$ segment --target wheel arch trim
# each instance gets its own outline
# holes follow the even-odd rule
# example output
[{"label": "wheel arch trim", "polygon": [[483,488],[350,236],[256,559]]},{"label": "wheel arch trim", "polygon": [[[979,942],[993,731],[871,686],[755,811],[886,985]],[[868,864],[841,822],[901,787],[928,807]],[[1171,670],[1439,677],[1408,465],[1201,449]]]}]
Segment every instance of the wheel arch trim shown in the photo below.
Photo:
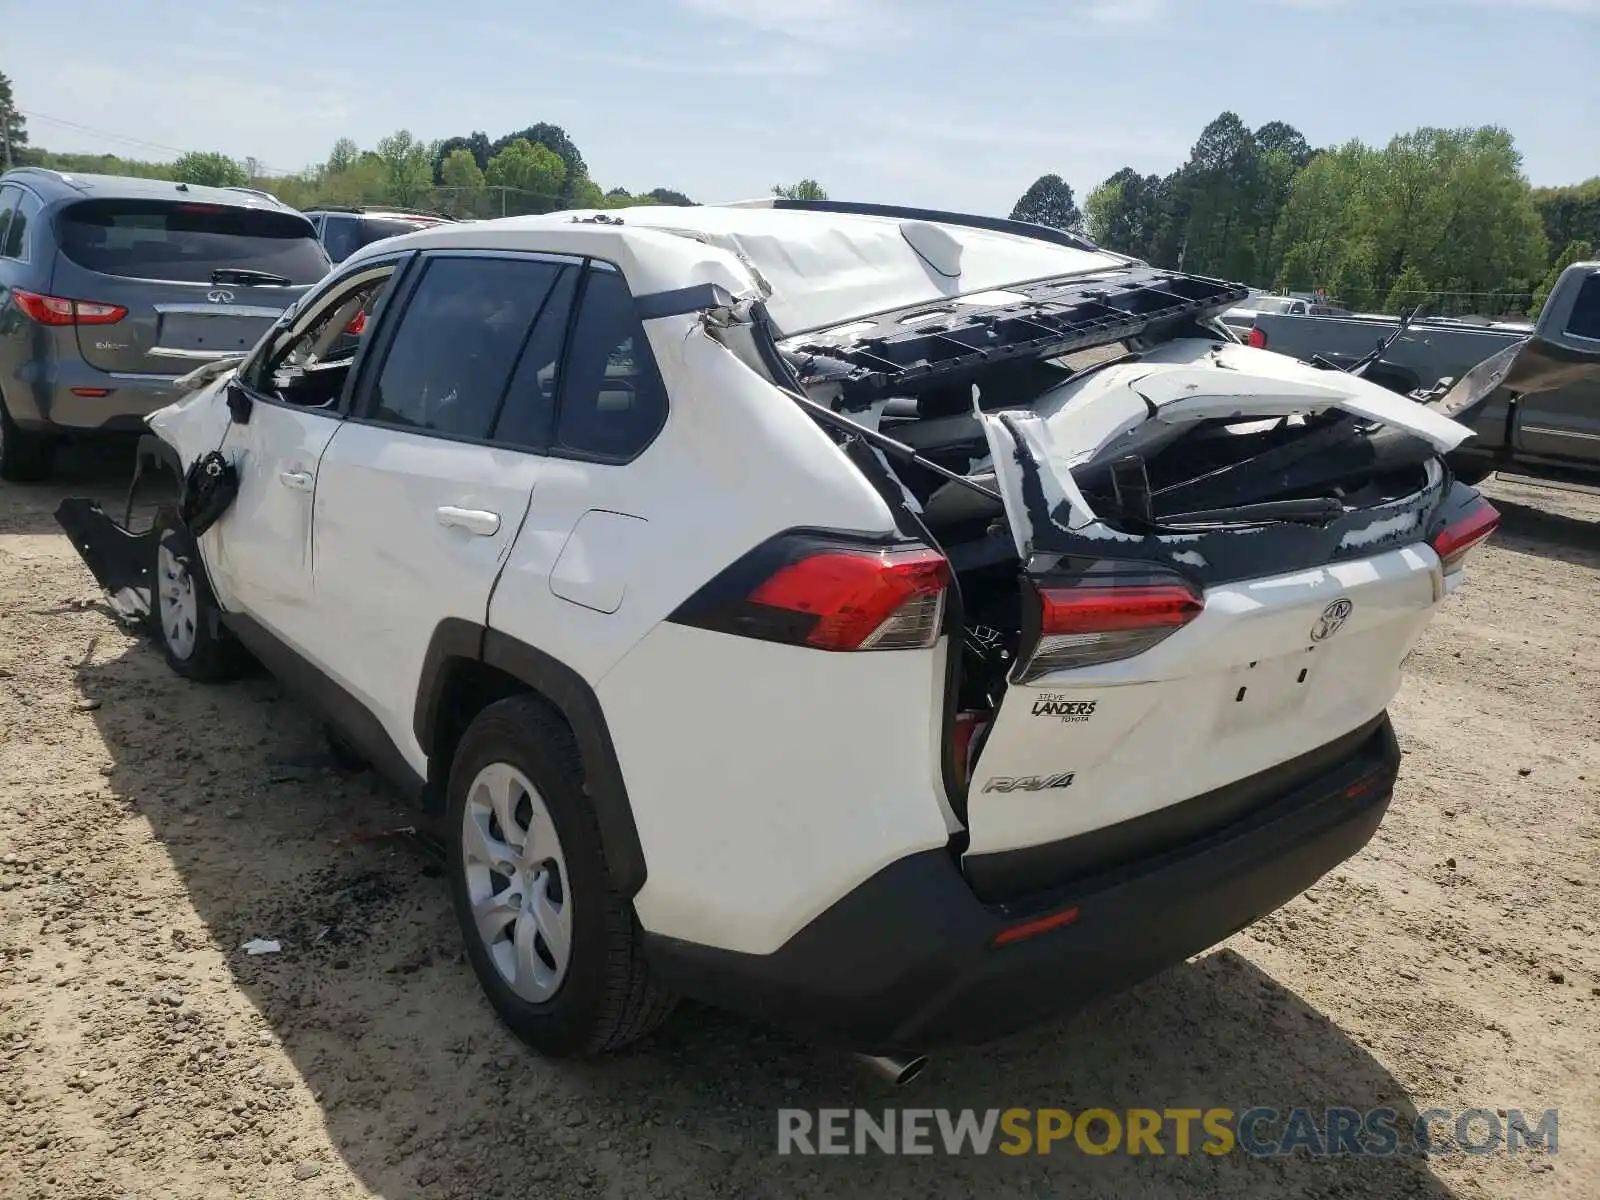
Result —
[{"label": "wheel arch trim", "polygon": [[559,659],[514,637],[470,621],[450,617],[436,627],[425,656],[414,710],[413,731],[423,751],[432,761],[454,663],[479,662],[517,680],[556,709],[572,729],[584,770],[584,792],[593,806],[613,887],[627,900],[640,892],[647,877],[646,863],[619,761],[598,697],[581,675]]}]

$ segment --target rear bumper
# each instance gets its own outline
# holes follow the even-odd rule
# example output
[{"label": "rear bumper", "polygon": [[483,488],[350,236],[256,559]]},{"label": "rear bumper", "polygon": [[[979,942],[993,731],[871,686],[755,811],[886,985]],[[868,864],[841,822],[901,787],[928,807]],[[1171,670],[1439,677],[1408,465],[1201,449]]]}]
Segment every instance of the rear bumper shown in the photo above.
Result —
[{"label": "rear bumper", "polygon": [[[184,393],[176,386],[177,376],[138,374],[113,374],[97,370],[80,361],[30,362],[4,384],[5,403],[14,422],[25,431],[44,433],[141,432],[145,416],[180,399]],[[72,389],[105,390],[107,395],[77,395]]]},{"label": "rear bumper", "polygon": [[[1182,845],[1004,903],[983,904],[947,851],[928,851],[898,860],[847,894],[771,955],[747,955],[647,934],[647,953],[665,983],[694,998],[855,1049],[883,1052],[923,1049],[944,1042],[983,1042],[1017,1031],[1137,982],[1214,945],[1285,903],[1367,844],[1388,807],[1401,756],[1386,716],[1365,730],[1348,752],[1287,788],[1257,799],[1250,809]],[[994,937],[1027,921],[1076,909],[1072,922],[996,948]]]}]

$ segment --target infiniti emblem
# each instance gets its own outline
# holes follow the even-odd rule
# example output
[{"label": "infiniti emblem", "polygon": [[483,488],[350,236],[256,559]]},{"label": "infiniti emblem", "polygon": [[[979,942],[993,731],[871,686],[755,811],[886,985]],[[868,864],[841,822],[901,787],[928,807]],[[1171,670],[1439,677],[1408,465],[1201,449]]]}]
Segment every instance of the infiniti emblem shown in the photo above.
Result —
[{"label": "infiniti emblem", "polygon": [[1341,599],[1332,603],[1325,608],[1311,631],[1310,636],[1313,641],[1325,641],[1340,630],[1353,611],[1353,603],[1347,599]]},{"label": "infiniti emblem", "polygon": [[209,292],[207,298],[210,302],[227,304],[233,302],[234,296],[232,292],[224,289],[217,289]]}]

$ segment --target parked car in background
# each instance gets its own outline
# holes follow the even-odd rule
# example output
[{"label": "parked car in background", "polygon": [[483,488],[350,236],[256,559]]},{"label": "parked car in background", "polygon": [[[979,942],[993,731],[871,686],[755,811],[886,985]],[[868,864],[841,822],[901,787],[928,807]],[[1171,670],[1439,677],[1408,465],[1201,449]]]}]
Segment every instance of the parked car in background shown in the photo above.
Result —
[{"label": "parked car in background", "polygon": [[60,435],[142,428],[142,417],[178,398],[175,380],[205,362],[246,351],[331,264],[305,216],[262,193],[146,179],[66,173],[28,167],[0,175],[0,479],[35,482],[49,476]]},{"label": "parked car in background", "polygon": [[359,249],[385,238],[406,234],[452,220],[445,216],[377,206],[349,207],[324,206],[304,213],[312,222],[323,245],[333,263],[343,262]]},{"label": "parked car in background", "polygon": [[147,450],[193,484],[147,533],[124,530],[90,500],[65,500],[57,516],[120,613],[150,619],[174,671],[220,681],[253,655],[320,710],[344,744],[446,818],[453,895],[469,960],[496,1011],[519,1036],[549,1055],[603,1051],[644,1035],[682,993],[877,1055],[1005,1035],[1181,962],[1277,908],[1366,844],[1385,814],[1402,758],[1386,711],[1411,649],[1498,518],[1440,463],[1469,431],[1374,384],[1229,342],[1215,320],[1244,289],[1122,259],[1040,226],[924,210],[768,199],[753,204],[572,213],[429,228],[360,250],[240,361],[151,419]]},{"label": "parked car in background", "polygon": [[1450,456],[1459,476],[1472,483],[1498,470],[1549,482],[1600,486],[1600,261],[1569,265],[1548,297],[1530,334],[1504,347],[1456,380],[1446,379],[1414,397],[1469,426],[1476,435]]},{"label": "parked car in background", "polygon": [[1221,319],[1232,331],[1244,338],[1255,325],[1258,316],[1263,313],[1327,316],[1348,314],[1348,310],[1301,297],[1257,294],[1224,313]]},{"label": "parked car in background", "polygon": [[[1455,318],[1423,317],[1412,322],[1365,377],[1402,394],[1429,386],[1444,377],[1459,378],[1479,362],[1528,337],[1534,326],[1529,323],[1501,322]],[[1359,360],[1398,329],[1399,317],[1364,314],[1330,315],[1261,309],[1245,335],[1252,346],[1276,351],[1307,362],[1317,357],[1343,368]]]}]

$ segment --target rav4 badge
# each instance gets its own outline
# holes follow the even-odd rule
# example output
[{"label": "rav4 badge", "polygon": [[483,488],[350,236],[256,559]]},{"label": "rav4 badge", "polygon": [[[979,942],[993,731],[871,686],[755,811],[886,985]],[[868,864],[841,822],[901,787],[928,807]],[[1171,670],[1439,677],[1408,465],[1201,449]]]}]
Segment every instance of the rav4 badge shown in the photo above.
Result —
[{"label": "rav4 badge", "polygon": [[1016,791],[1027,791],[1032,792],[1071,787],[1075,777],[1075,772],[1066,772],[1045,776],[1017,777],[995,777],[988,780],[983,787],[983,793],[996,792],[1008,793]]}]

